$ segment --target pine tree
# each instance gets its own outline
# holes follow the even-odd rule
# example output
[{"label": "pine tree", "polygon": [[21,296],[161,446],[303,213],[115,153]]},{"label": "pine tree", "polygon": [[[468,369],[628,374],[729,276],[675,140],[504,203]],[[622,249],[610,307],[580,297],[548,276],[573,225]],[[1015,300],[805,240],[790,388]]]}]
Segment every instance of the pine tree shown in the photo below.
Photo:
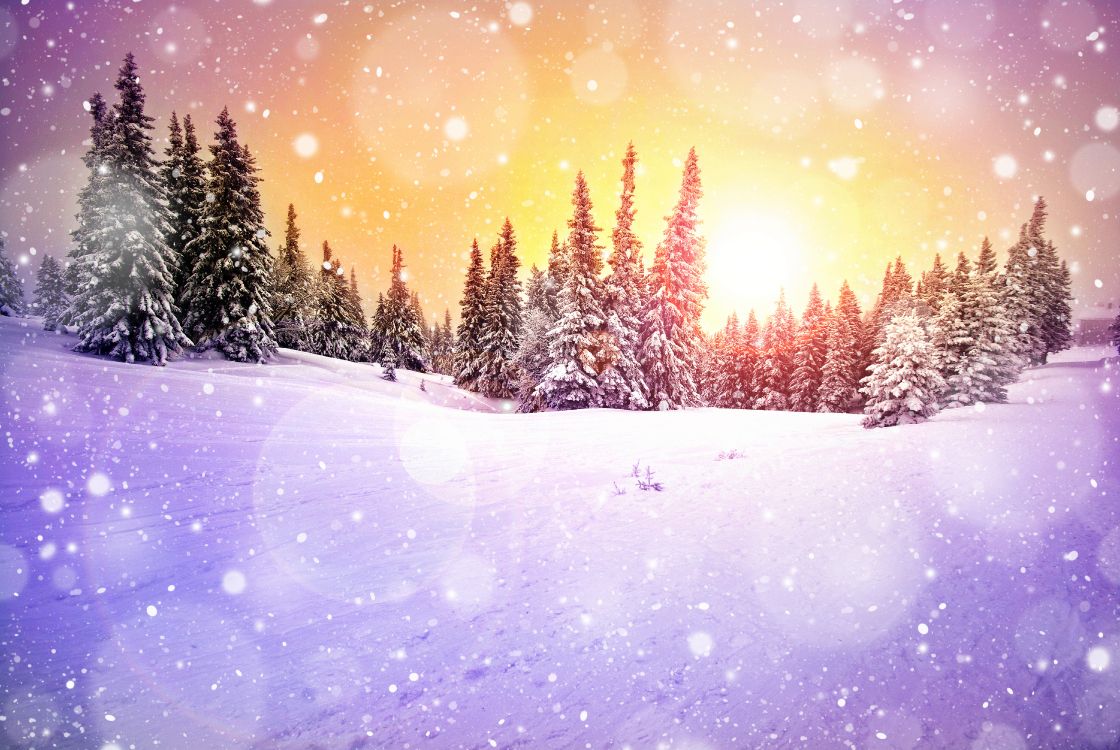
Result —
[{"label": "pine tree", "polygon": [[1120,312],[1118,312],[1117,316],[1109,327],[1110,337],[1110,342],[1112,346],[1116,347],[1118,355],[1120,352]]},{"label": "pine tree", "polygon": [[174,254],[176,267],[175,276],[175,294],[181,320],[186,317],[183,294],[187,280],[197,258],[185,253],[185,249],[200,233],[203,208],[206,202],[205,166],[200,156],[200,148],[190,115],[185,115],[181,127],[176,112],[172,112],[169,133],[169,145],[165,152],[167,158],[160,167],[160,175],[170,214],[170,229],[166,236],[167,243]]},{"label": "pine tree", "polygon": [[76,305],[84,285],[91,277],[89,264],[101,245],[107,231],[111,230],[108,208],[111,206],[109,156],[108,149],[112,142],[113,116],[101,94],[96,92],[88,101],[89,111],[93,120],[90,131],[90,146],[83,158],[83,162],[88,171],[87,183],[78,194],[77,226],[71,233],[73,244],[68,253],[69,261],[64,272],[67,293],[70,303],[59,323],[64,326],[74,325],[79,311]]},{"label": "pine tree", "polygon": [[703,279],[705,243],[699,231],[698,203],[702,193],[697,157],[694,148],[686,160],[678,202],[668,219],[664,236],[656,251],[648,285],[648,298],[643,311],[640,344],[640,359],[645,379],[650,409],[665,410],[700,405],[695,376],[703,339],[700,321],[708,289]]},{"label": "pine tree", "polygon": [[272,314],[278,346],[306,350],[310,348],[309,334],[312,326],[316,299],[315,280],[304,253],[299,246],[300,231],[296,222],[297,216],[293,203],[288,205],[284,243],[279,249],[273,267]]},{"label": "pine tree", "polygon": [[860,345],[863,338],[860,329],[860,312],[857,299],[845,280],[841,287],[836,309],[828,323],[827,353],[822,370],[822,379],[818,401],[818,412],[846,412],[852,410],[859,402],[859,384],[862,373]]},{"label": "pine tree", "polygon": [[460,302],[461,310],[457,336],[455,360],[455,384],[469,390],[476,390],[481,370],[482,338],[486,285],[481,252],[476,238],[472,244],[470,259],[465,281],[463,297]]},{"label": "pine tree", "polygon": [[345,271],[340,262],[335,258],[328,242],[323,242],[323,258],[316,290],[315,318],[310,335],[310,347],[315,353],[340,359],[359,360],[368,355],[368,336],[363,319],[356,316]]},{"label": "pine tree", "polygon": [[217,119],[216,143],[210,147],[212,157],[198,236],[184,248],[184,257],[195,259],[183,290],[184,326],[201,350],[216,349],[233,361],[265,362],[277,349],[271,315],[272,259],[267,247],[258,184],[257,169],[253,157],[237,140],[236,124],[225,107]]},{"label": "pine tree", "polygon": [[789,386],[789,405],[792,410],[811,412],[817,411],[820,404],[820,389],[823,378],[823,370],[828,351],[829,316],[825,314],[824,304],[816,284],[811,289],[809,300],[796,337],[794,355],[792,364],[793,368]]},{"label": "pine tree", "polygon": [[24,294],[22,284],[16,274],[15,266],[7,256],[6,251],[6,238],[0,234],[0,315],[9,316],[21,316],[24,311]]},{"label": "pine tree", "polygon": [[181,330],[173,301],[175,255],[165,241],[169,226],[149,133],[154,119],[144,113],[145,97],[132,53],[127,54],[115,84],[119,97],[110,122],[103,113],[101,125],[106,129],[97,134],[103,143],[94,145],[99,180],[86,186],[91,190],[76,233],[79,287],[73,299],[72,320],[80,328],[76,350],[108,355],[127,362],[146,361],[159,364],[191,343]]},{"label": "pine tree", "polygon": [[756,408],[768,410],[786,410],[791,408],[791,397],[790,381],[793,371],[793,362],[795,346],[796,328],[794,317],[786,301],[782,289],[774,314],[767,322],[763,335],[763,344],[757,367],[755,380],[757,393]]},{"label": "pine tree", "polygon": [[884,341],[875,351],[876,360],[871,366],[869,375],[863,379],[863,391],[867,394],[865,427],[881,427],[922,422],[937,412],[939,400],[946,385],[939,370],[939,354],[930,339],[931,333],[915,311],[896,314],[887,324],[884,331]]},{"label": "pine tree", "polygon": [[938,252],[935,256],[933,267],[922,275],[921,284],[921,293],[916,295],[936,313],[943,292],[948,288],[950,275]]},{"label": "pine tree", "polygon": [[1005,290],[1005,303],[1010,319],[1018,328],[1015,340],[1017,351],[1027,364],[1041,365],[1045,361],[1047,345],[1041,323],[1048,307],[1050,291],[1039,256],[1039,247],[1037,243],[1041,241],[1041,232],[1045,222],[1045,205],[1037,205],[1031,222],[1022,226],[1018,241],[1009,250],[1004,274]]},{"label": "pine tree", "polygon": [[[53,331],[58,329],[60,318],[64,315],[69,303],[66,295],[63,271],[59,263],[52,256],[45,256],[38,271],[36,290],[36,310],[44,319],[44,330]],[[0,281],[0,289],[4,285]]]},{"label": "pine tree", "polygon": [[566,283],[569,266],[569,251],[565,243],[561,244],[558,240],[558,234],[555,230],[552,236],[548,258],[547,277],[547,297],[549,304],[549,313],[553,319],[559,319],[559,295]]},{"label": "pine tree", "polygon": [[485,289],[480,339],[480,364],[478,380],[478,392],[490,397],[512,398],[517,390],[519,378],[515,361],[522,325],[521,290],[518,274],[519,263],[516,239],[511,222],[507,217],[499,236],[499,240],[492,253],[491,266]]},{"label": "pine tree", "polygon": [[742,408],[742,394],[739,382],[740,370],[740,358],[743,353],[743,330],[737,315],[734,311],[728,318],[724,327],[712,337],[699,385],[704,402],[709,406],[724,408]]},{"label": "pine tree", "polygon": [[740,334],[738,345],[734,350],[734,358],[731,364],[731,377],[724,390],[730,394],[730,407],[742,409],[751,409],[754,405],[753,397],[755,390],[755,383],[754,379],[760,354],[761,330],[755,311],[751,309]]},{"label": "pine tree", "polygon": [[622,190],[619,207],[616,212],[616,224],[612,234],[612,251],[608,260],[611,270],[603,285],[603,311],[606,316],[605,359],[607,363],[598,378],[600,389],[599,405],[609,408],[641,410],[649,407],[639,351],[642,307],[640,257],[641,243],[633,231],[635,213],[634,200],[636,153],[631,142],[623,160]]},{"label": "pine tree", "polygon": [[426,368],[423,353],[425,347],[422,328],[423,324],[418,307],[408,289],[404,275],[403,252],[394,245],[392,249],[391,279],[389,289],[384,298],[381,319],[382,352],[380,362],[386,368],[390,360],[393,366],[424,373]]},{"label": "pine tree", "polygon": [[[618,347],[613,345],[603,333],[606,317],[601,303],[604,295],[599,277],[602,269],[602,247],[598,244],[596,227],[591,212],[592,204],[584,175],[581,170],[577,175],[572,197],[573,213],[569,221],[568,262],[565,285],[560,294],[560,316],[550,334],[549,365],[534,393],[550,409],[575,409],[603,405],[604,397],[599,378],[608,366],[619,357]],[[617,378],[612,381],[613,395],[621,398],[622,383]]]}]

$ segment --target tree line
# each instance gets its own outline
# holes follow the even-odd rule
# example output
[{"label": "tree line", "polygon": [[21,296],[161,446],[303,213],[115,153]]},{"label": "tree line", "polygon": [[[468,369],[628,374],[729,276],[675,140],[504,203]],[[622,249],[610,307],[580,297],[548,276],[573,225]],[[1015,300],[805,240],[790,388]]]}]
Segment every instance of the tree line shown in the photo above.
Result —
[{"label": "tree line", "polygon": [[[52,257],[44,258],[38,272],[35,304],[47,330],[72,329],[79,335],[76,350],[110,356],[124,361],[161,363],[185,349],[218,350],[230,360],[264,362],[281,346],[357,361],[385,361],[391,377],[394,363],[420,370],[426,361],[449,369],[452,336],[449,311],[442,326],[426,327],[418,296],[404,286],[402,252],[393,247],[393,280],[368,324],[352,267],[349,277],[325,240],[321,267],[316,274],[300,247],[295,208],[289,205],[284,242],[274,257],[268,249],[256,162],[249,148],[238,141],[236,124],[226,108],[218,116],[209,160],[204,161],[192,118],[171,115],[165,160],[157,162],[152,144],[153,119],[144,113],[145,97],[133,55],[128,54],[114,83],[120,99],[111,106],[97,93],[86,104],[93,121],[84,162],[89,176],[78,197],[77,227],[65,267]],[[0,307],[12,314],[23,313],[23,291],[0,244]]]},{"label": "tree line", "polygon": [[[452,374],[458,386],[492,397],[516,399],[522,411],[586,408],[669,409],[708,405],[727,408],[866,413],[869,427],[922,420],[946,406],[1001,402],[1021,371],[1071,344],[1070,271],[1045,233],[1047,205],[1040,197],[1001,269],[986,237],[974,262],[961,252],[952,271],[938,254],[916,281],[900,258],[887,266],[878,298],[865,312],[845,281],[833,306],[814,284],[805,312],[798,319],[780,293],[775,311],[762,322],[752,309],[744,322],[733,314],[713,337],[701,332],[700,319],[706,297],[704,243],[697,209],[702,193],[697,154],[688,152],[678,196],[648,270],[644,265],[641,242],[634,233],[636,151],[630,143],[622,160],[621,193],[606,254],[584,173],[576,174],[566,237],[554,232],[545,269],[531,268],[523,287],[516,234],[507,217],[485,259],[476,239],[470,252],[456,330],[446,309],[442,325],[427,326],[418,295],[406,285],[402,250],[393,246],[390,281],[367,322],[353,269],[348,276],[325,240],[317,272],[302,250],[295,208],[289,204],[284,241],[273,257],[267,246],[256,164],[226,109],[219,114],[209,161],[204,161],[191,118],[171,115],[166,159],[156,162],[135,61],[130,53],[117,75],[118,102],[110,107],[98,93],[87,102],[93,121],[85,163],[90,175],[79,197],[78,225],[66,267],[47,256],[41,266],[35,295],[47,329],[69,326],[78,332],[77,350],[160,364],[183,348],[216,349],[235,361],[266,361],[279,345],[348,360],[380,362],[391,380],[397,368]],[[23,292],[0,245],[0,311],[20,312]],[[1113,326],[1114,343],[1120,348],[1120,318]]]}]

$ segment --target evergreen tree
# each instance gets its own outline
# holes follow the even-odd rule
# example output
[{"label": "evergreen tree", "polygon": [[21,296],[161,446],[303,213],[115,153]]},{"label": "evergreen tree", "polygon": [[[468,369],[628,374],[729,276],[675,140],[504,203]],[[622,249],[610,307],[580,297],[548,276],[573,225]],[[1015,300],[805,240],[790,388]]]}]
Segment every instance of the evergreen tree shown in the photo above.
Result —
[{"label": "evergreen tree", "polygon": [[823,370],[828,351],[829,316],[825,314],[824,304],[816,284],[811,289],[809,300],[795,342],[795,351],[792,364],[793,368],[789,388],[789,405],[792,410],[811,412],[817,411],[820,404],[820,390],[823,379]]},{"label": "evergreen tree", "polygon": [[643,311],[640,344],[640,356],[650,408],[664,410],[698,405],[700,401],[695,376],[703,339],[700,327],[700,319],[708,289],[703,279],[705,243],[699,231],[698,203],[702,193],[697,157],[694,148],[686,160],[678,202],[668,219],[664,236],[657,248],[649,279],[648,297]]},{"label": "evergreen tree", "polygon": [[743,340],[743,330],[736,313],[733,312],[728,318],[724,328],[712,337],[699,385],[704,402],[709,406],[724,408],[742,408],[742,395],[739,384],[739,361],[744,347]]},{"label": "evergreen tree", "polygon": [[359,360],[367,355],[368,342],[364,322],[360,317],[355,317],[355,312],[351,299],[350,287],[342,264],[335,258],[328,242],[323,242],[323,260],[319,275],[314,323],[310,336],[311,350],[318,354],[346,360]]},{"label": "evergreen tree", "polygon": [[519,262],[515,234],[511,223],[507,217],[499,236],[499,240],[492,253],[491,266],[485,289],[480,344],[479,392],[489,397],[512,398],[517,390],[519,378],[515,361],[522,325],[521,290],[518,274]]},{"label": "evergreen tree", "polygon": [[940,373],[938,351],[929,338],[931,334],[916,311],[909,311],[895,315],[887,324],[884,331],[884,341],[875,351],[876,360],[871,366],[869,375],[863,379],[863,389],[867,396],[864,427],[880,427],[921,422],[938,412],[939,399],[946,385]]},{"label": "evergreen tree", "polygon": [[482,340],[486,286],[481,252],[476,238],[472,244],[470,259],[465,281],[463,297],[460,302],[461,310],[457,336],[455,362],[455,384],[469,390],[476,390],[482,362]]},{"label": "evergreen tree", "polygon": [[818,412],[848,412],[859,402],[859,383],[862,371],[860,345],[862,340],[860,329],[860,313],[857,299],[845,280],[842,285],[836,309],[828,322],[827,354],[822,369],[822,378],[818,401]]},{"label": "evergreen tree", "polygon": [[78,194],[77,226],[71,233],[73,244],[68,253],[69,260],[64,273],[69,306],[60,320],[61,325],[74,325],[79,311],[76,305],[81,296],[83,286],[91,277],[90,264],[111,226],[110,213],[111,200],[110,189],[109,147],[112,143],[113,116],[101,94],[96,92],[88,101],[89,109],[93,122],[90,131],[90,146],[82,160],[88,171],[87,183]]},{"label": "evergreen tree", "polygon": [[403,253],[394,245],[392,249],[391,281],[388,292],[384,298],[381,319],[382,352],[380,362],[387,369],[390,361],[393,366],[420,372],[425,372],[423,326],[418,307],[408,289],[404,275]]},{"label": "evergreen tree", "polygon": [[[1018,329],[1014,344],[1018,354],[1022,357],[1025,363],[1035,365],[1044,363],[1046,352],[1046,343],[1040,323],[1046,311],[1048,291],[1042,267],[1038,260],[1038,249],[1033,240],[1028,225],[1024,224],[1021,229],[1018,241],[1008,250],[1008,258],[1005,266],[1004,283],[1005,304],[1009,317]],[[1044,223],[1044,214],[1038,225]]]},{"label": "evergreen tree", "polygon": [[619,207],[616,212],[616,224],[612,234],[612,251],[608,260],[611,270],[603,285],[603,311],[606,316],[605,358],[607,362],[598,379],[601,391],[599,405],[610,408],[641,410],[649,407],[639,351],[642,304],[640,259],[641,243],[632,230],[635,215],[634,200],[636,153],[631,142],[623,160],[622,190]]},{"label": "evergreen tree", "polygon": [[200,156],[200,148],[193,123],[189,115],[185,115],[181,127],[175,111],[171,113],[169,145],[165,152],[167,158],[160,167],[162,186],[167,199],[170,216],[170,229],[166,236],[167,243],[174,254],[176,267],[175,276],[175,291],[180,317],[186,318],[183,295],[187,280],[198,258],[185,254],[185,248],[200,234],[202,214],[206,201],[206,190],[205,167]]},{"label": "evergreen tree", "polygon": [[1117,353],[1120,354],[1120,312],[1118,312],[1117,316],[1109,327],[1111,345],[1117,348]]},{"label": "evergreen tree", "polygon": [[237,141],[236,125],[224,107],[217,119],[216,143],[210,147],[212,157],[198,236],[184,248],[184,257],[195,259],[183,290],[184,325],[200,349],[218,349],[230,360],[264,362],[277,351],[271,315],[272,260],[266,244],[267,231],[264,227],[255,161],[247,149]]},{"label": "evergreen tree", "polygon": [[548,296],[549,312],[553,319],[559,319],[559,295],[566,283],[569,264],[569,252],[566,245],[558,242],[558,233],[554,231],[552,237],[548,258],[547,277],[548,284],[546,288]]},{"label": "evergreen tree", "polygon": [[774,314],[767,322],[763,335],[763,344],[756,370],[755,382],[757,395],[755,408],[769,410],[786,410],[791,408],[790,398],[791,394],[790,381],[792,374],[796,332],[796,324],[792,312],[787,304],[782,289]]},{"label": "evergreen tree", "polygon": [[133,56],[129,52],[120,68],[115,86],[120,95],[111,120],[103,113],[101,125],[106,129],[96,134],[103,142],[94,145],[92,156],[99,161],[97,183],[90,182],[86,216],[79,217],[77,261],[80,280],[72,305],[72,321],[80,328],[76,350],[108,355],[127,362],[146,361],[163,365],[168,357],[191,343],[180,328],[173,301],[174,253],[165,241],[169,226],[150,136],[153,118],[144,113],[145,98]]},{"label": "evergreen tree", "polygon": [[[607,367],[619,357],[618,347],[613,345],[603,333],[606,317],[601,304],[604,294],[599,277],[602,269],[602,249],[597,240],[598,228],[591,215],[592,203],[584,176],[581,170],[577,175],[572,197],[573,215],[569,221],[568,262],[565,285],[560,293],[560,316],[550,334],[549,363],[535,394],[550,409],[576,409],[602,405],[605,399],[599,379]],[[623,384],[616,379],[612,381],[613,395],[620,397]]]},{"label": "evergreen tree", "polygon": [[936,313],[943,292],[948,288],[950,275],[938,252],[935,256],[933,267],[922,275],[921,286],[921,293],[916,295]]},{"label": "evergreen tree", "polygon": [[[45,256],[38,271],[36,290],[36,310],[44,319],[44,330],[53,331],[59,329],[59,321],[64,314],[69,304],[66,294],[64,276],[60,263],[50,256]],[[4,282],[0,282],[1,290]],[[4,271],[0,271],[1,277]]]},{"label": "evergreen tree", "polygon": [[751,309],[740,334],[738,346],[734,348],[734,357],[730,368],[731,377],[723,390],[730,394],[729,404],[734,408],[745,409],[753,408],[753,397],[755,390],[755,374],[760,356],[761,330],[755,311]]},{"label": "evergreen tree", "polygon": [[9,316],[21,316],[24,311],[24,294],[22,284],[16,274],[15,266],[7,256],[6,251],[6,238],[0,234],[0,315]]},{"label": "evergreen tree", "polygon": [[284,243],[278,250],[273,269],[272,309],[277,343],[283,347],[307,350],[311,345],[309,337],[313,322],[316,299],[315,279],[299,244],[300,232],[296,222],[297,216],[293,203],[288,205]]}]

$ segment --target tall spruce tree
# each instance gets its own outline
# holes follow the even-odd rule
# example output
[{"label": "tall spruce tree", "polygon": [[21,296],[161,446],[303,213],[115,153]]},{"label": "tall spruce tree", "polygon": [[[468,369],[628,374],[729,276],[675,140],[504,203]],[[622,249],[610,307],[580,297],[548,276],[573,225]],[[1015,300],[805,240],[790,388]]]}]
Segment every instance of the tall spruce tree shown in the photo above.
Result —
[{"label": "tall spruce tree", "polygon": [[559,319],[559,295],[566,282],[569,265],[568,257],[569,253],[565,243],[559,243],[558,234],[554,229],[551,240],[546,273],[548,283],[546,287],[551,317]]},{"label": "tall spruce tree", "polygon": [[[64,314],[69,304],[66,294],[64,276],[61,265],[52,256],[45,256],[38,270],[37,278],[35,307],[37,312],[44,318],[43,326],[46,331],[53,331],[59,329],[59,321]],[[0,282],[0,289],[4,284]],[[0,271],[1,277],[4,271]]]},{"label": "tall spruce tree", "polygon": [[1117,349],[1117,353],[1120,354],[1120,312],[1118,312],[1117,316],[1111,324],[1109,328],[1110,340],[1111,345]]},{"label": "tall spruce tree", "polygon": [[120,95],[111,119],[103,115],[100,147],[95,145],[99,181],[89,197],[90,224],[80,219],[76,238],[82,246],[78,253],[80,283],[72,302],[72,319],[80,331],[76,350],[104,354],[126,362],[147,361],[160,365],[190,342],[181,329],[173,301],[175,255],[165,241],[169,225],[149,132],[154,120],[144,112],[145,97],[132,53],[127,54],[114,85]]},{"label": "tall spruce tree", "polygon": [[110,223],[108,208],[111,204],[108,149],[112,142],[112,113],[101,94],[96,92],[87,102],[92,121],[88,149],[82,158],[88,173],[86,183],[78,193],[77,227],[70,233],[73,243],[68,253],[69,261],[64,272],[69,305],[59,322],[65,326],[74,325],[79,311],[76,306],[84,283],[91,278],[89,264],[99,247]]},{"label": "tall spruce tree", "polygon": [[392,257],[390,286],[383,303],[381,330],[383,346],[379,361],[387,369],[391,366],[421,372],[425,372],[423,325],[422,319],[405,280],[403,257],[402,251],[395,244],[392,249]]},{"label": "tall spruce tree", "polygon": [[183,290],[184,326],[201,350],[216,349],[233,361],[265,362],[277,349],[271,315],[272,277],[272,259],[266,244],[268,233],[264,226],[255,161],[247,149],[238,142],[236,126],[226,107],[216,119],[215,143],[209,147],[212,154],[198,236],[184,248],[184,257],[194,257],[194,263]]},{"label": "tall spruce tree", "polygon": [[863,339],[860,329],[861,319],[858,301],[845,280],[841,287],[836,308],[828,323],[827,353],[822,370],[822,378],[817,409],[822,412],[850,412],[859,402],[859,386],[862,368],[860,347]]},{"label": "tall spruce tree", "polygon": [[0,315],[9,316],[21,316],[24,311],[24,293],[22,284],[16,273],[15,266],[7,256],[6,249],[6,238],[0,234]]},{"label": "tall spruce tree", "polygon": [[669,217],[662,241],[658,245],[648,281],[648,298],[643,311],[640,342],[640,356],[650,408],[660,410],[677,409],[701,404],[695,379],[703,338],[699,323],[708,291],[703,276],[705,268],[705,243],[699,229],[700,221],[697,211],[702,190],[696,153],[693,148],[686,159],[678,201]]},{"label": "tall spruce tree", "polygon": [[506,218],[499,236],[499,240],[492,253],[491,266],[485,289],[480,340],[480,364],[478,380],[478,392],[490,397],[511,398],[516,394],[519,378],[515,360],[522,326],[521,287],[518,278],[519,264],[516,237],[510,220]]},{"label": "tall spruce tree", "polygon": [[931,332],[916,311],[905,311],[893,316],[885,327],[883,341],[875,351],[876,358],[863,382],[863,389],[867,396],[865,411],[867,415],[863,423],[867,427],[881,427],[922,422],[937,412],[945,384],[940,372],[938,350],[930,340]]},{"label": "tall spruce tree", "polygon": [[767,322],[763,335],[763,343],[756,369],[756,408],[767,410],[786,410],[791,408],[791,397],[790,380],[793,373],[796,330],[796,322],[781,290],[774,314]]},{"label": "tall spruce tree", "polygon": [[186,318],[183,296],[187,279],[192,271],[197,258],[185,253],[185,248],[200,234],[202,214],[206,201],[206,181],[205,166],[200,156],[200,148],[193,123],[189,115],[185,115],[181,126],[175,112],[172,112],[169,130],[169,145],[165,152],[167,157],[160,167],[162,185],[168,201],[170,228],[166,237],[168,245],[174,253],[176,267],[175,276],[175,292],[180,318]]},{"label": "tall spruce tree", "polygon": [[278,346],[305,350],[310,348],[309,334],[314,318],[316,298],[315,280],[304,253],[300,247],[300,231],[297,224],[297,215],[293,204],[288,205],[284,243],[278,250],[273,269],[272,312]]},{"label": "tall spruce tree", "polygon": [[794,411],[816,412],[820,404],[820,390],[823,379],[823,370],[828,351],[829,316],[825,314],[825,306],[815,282],[811,289],[809,300],[796,336],[789,390],[789,406]]},{"label": "tall spruce tree", "polygon": [[[598,244],[597,227],[591,214],[592,204],[584,175],[581,170],[577,175],[572,197],[573,212],[568,224],[570,231],[567,243],[568,252],[566,281],[559,298],[560,316],[550,334],[549,364],[535,393],[548,408],[560,410],[584,408],[605,404],[599,379],[605,368],[619,356],[618,347],[613,346],[604,332],[606,317],[602,305],[604,295],[600,275],[602,268],[602,247]],[[613,396],[620,397],[625,384],[616,378],[612,382]]]},{"label": "tall spruce tree", "polygon": [[931,269],[922,275],[921,284],[921,293],[917,295],[921,300],[935,312],[940,302],[941,294],[948,288],[950,275],[938,252],[934,259],[934,263]]},{"label": "tall spruce tree", "polygon": [[457,338],[455,356],[455,384],[469,390],[477,390],[477,383],[481,372],[482,352],[482,338],[486,289],[486,280],[481,252],[476,238],[472,244],[469,263],[464,285],[464,292],[460,304],[460,320],[457,330]]},{"label": "tall spruce tree", "polygon": [[612,251],[608,259],[611,270],[603,285],[603,311],[606,316],[606,365],[598,379],[601,390],[599,405],[610,408],[641,410],[649,407],[644,376],[641,368],[639,347],[642,308],[640,255],[641,243],[633,231],[636,152],[631,142],[623,160],[622,190],[612,237]]},{"label": "tall spruce tree", "polygon": [[310,337],[311,348],[315,353],[340,359],[360,360],[367,356],[369,345],[364,320],[356,316],[345,271],[338,259],[334,257],[328,242],[324,240],[322,249],[323,255],[316,291],[315,318]]},{"label": "tall spruce tree", "polygon": [[[1009,317],[1017,329],[1014,345],[1026,364],[1037,365],[1044,362],[1047,348],[1041,324],[1048,303],[1047,299],[1049,292],[1033,235],[1037,234],[1030,224],[1024,224],[1021,228],[1018,241],[1009,249],[1004,274],[1004,290],[1005,304]],[[1036,219],[1032,224],[1043,225],[1045,218],[1045,212],[1036,208]]]}]

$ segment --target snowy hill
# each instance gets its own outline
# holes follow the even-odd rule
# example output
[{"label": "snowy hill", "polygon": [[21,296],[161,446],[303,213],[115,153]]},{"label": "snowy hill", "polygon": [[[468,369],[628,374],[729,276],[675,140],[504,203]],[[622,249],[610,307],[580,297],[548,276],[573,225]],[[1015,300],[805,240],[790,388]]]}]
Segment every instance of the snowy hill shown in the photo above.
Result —
[{"label": "snowy hill", "polygon": [[[490,747],[753,747],[998,748],[1114,746],[1120,736],[1120,472],[1116,361],[1103,348],[1068,351],[1011,388],[1011,404],[944,412],[926,425],[863,431],[858,416],[705,410],[666,413],[580,412],[516,415],[434,377],[401,372],[398,384],[380,380],[377,368],[287,352],[271,367],[192,359],[160,368],[107,361],[68,352],[71,339],[39,331],[36,322],[0,318],[0,613],[6,672],[0,692],[0,734],[17,747],[257,748]],[[641,490],[632,474],[650,468],[663,491]]]}]

